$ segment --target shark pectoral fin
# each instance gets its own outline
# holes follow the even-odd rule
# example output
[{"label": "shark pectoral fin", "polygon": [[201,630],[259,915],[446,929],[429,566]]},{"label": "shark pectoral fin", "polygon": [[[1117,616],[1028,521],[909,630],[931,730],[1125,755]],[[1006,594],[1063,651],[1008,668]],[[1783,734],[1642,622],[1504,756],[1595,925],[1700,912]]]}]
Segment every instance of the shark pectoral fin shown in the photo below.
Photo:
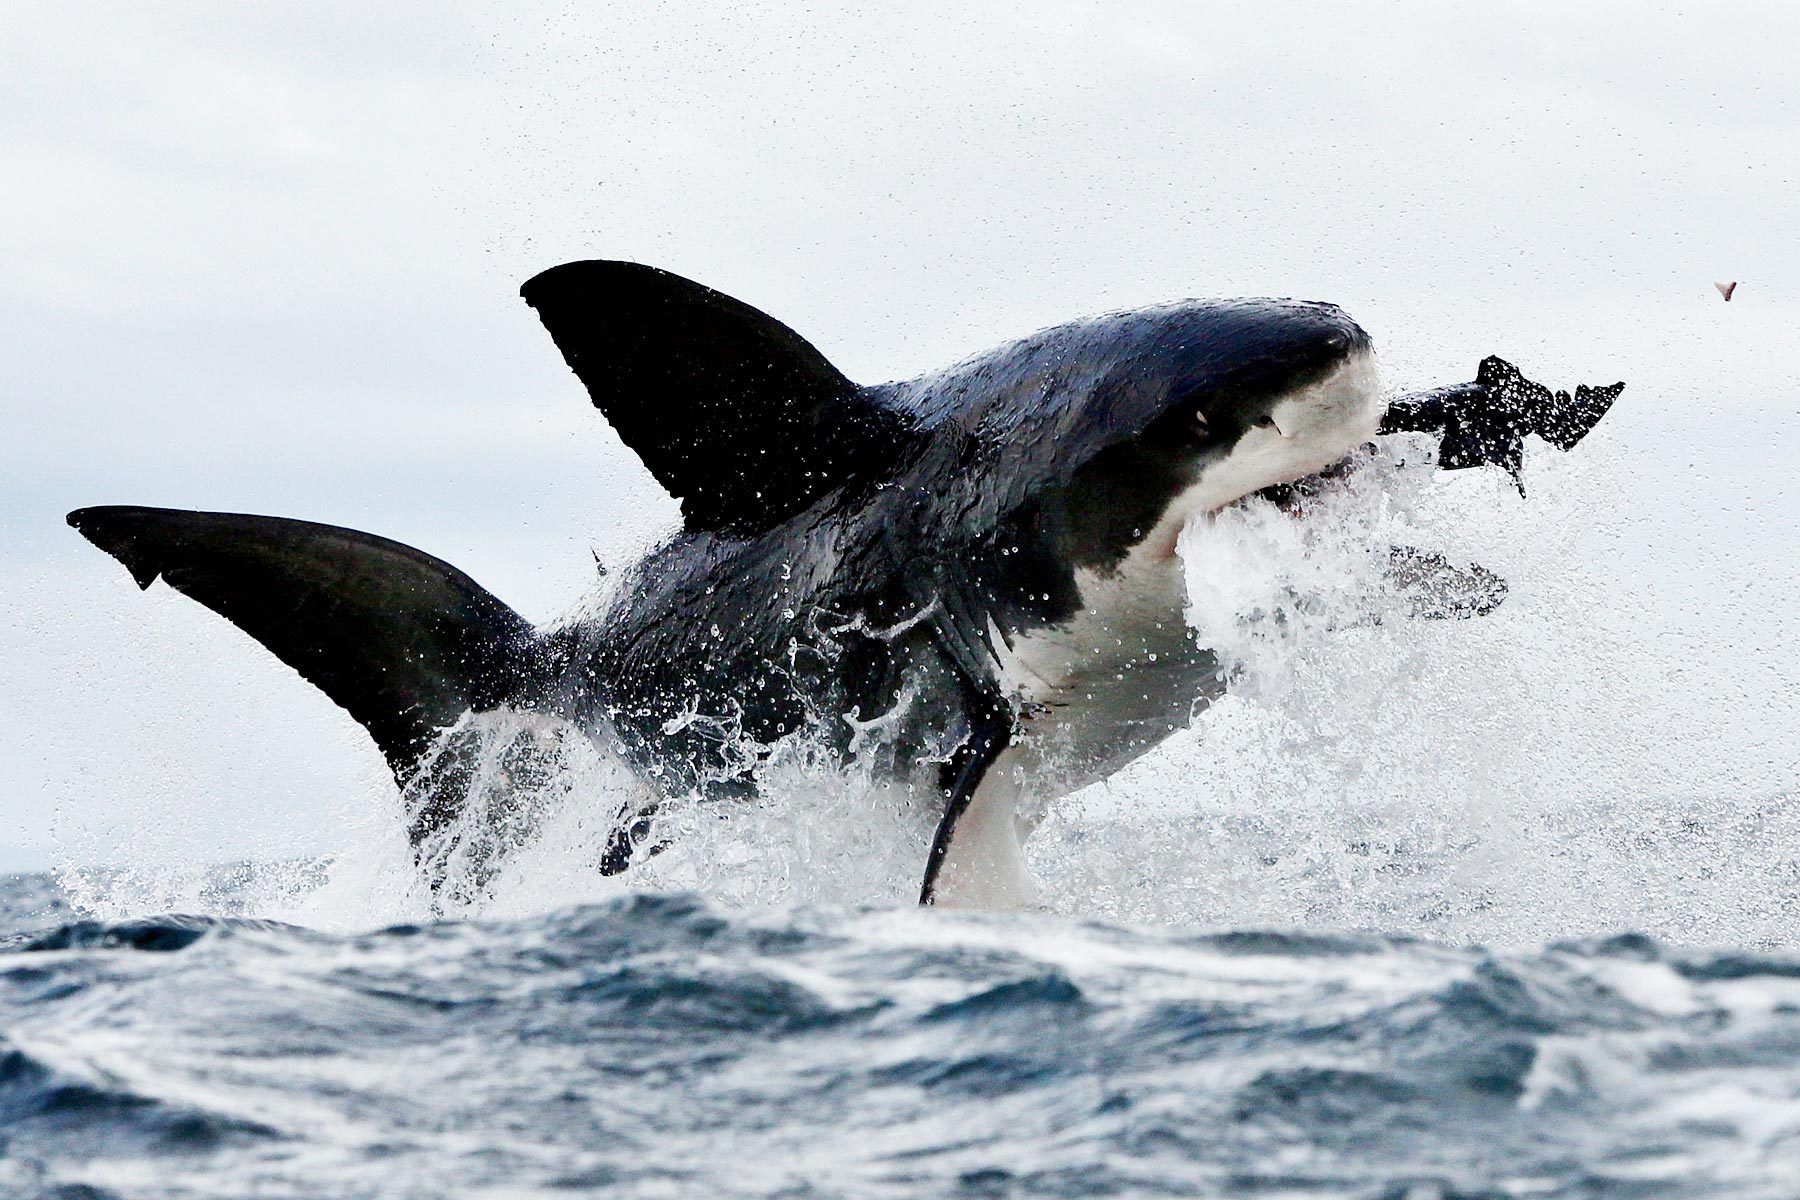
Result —
[{"label": "shark pectoral fin", "polygon": [[403,544],[361,532],[303,521],[239,514],[109,506],[72,511],[67,523],[124,564],[142,589],[158,578],[236,624],[347,711],[368,731],[403,785],[439,732],[467,711],[491,708],[513,699],[536,637],[530,624],[456,568]]},{"label": "shark pectoral fin", "polygon": [[985,686],[982,681],[990,678],[996,659],[996,650],[989,633],[990,623],[987,608],[972,595],[973,587],[966,570],[957,564],[940,564],[935,574],[935,590],[924,603],[927,607],[936,644],[962,679],[965,689],[978,690]]},{"label": "shark pectoral fin", "polygon": [[996,696],[978,710],[970,737],[942,770],[942,786],[947,803],[930,847],[919,899],[921,905],[995,908],[1021,907],[1030,903],[1030,882],[1023,869],[1015,817],[1017,788],[1003,771],[991,770],[1011,743],[1015,723],[1010,709]]},{"label": "shark pectoral fin", "polygon": [[749,305],[672,273],[634,263],[596,260],[565,263],[529,279],[520,290],[603,415],[662,485],[678,499],[690,528],[743,530],[769,528],[856,474],[865,457],[891,458],[900,434],[898,417],[869,399],[796,331]]}]

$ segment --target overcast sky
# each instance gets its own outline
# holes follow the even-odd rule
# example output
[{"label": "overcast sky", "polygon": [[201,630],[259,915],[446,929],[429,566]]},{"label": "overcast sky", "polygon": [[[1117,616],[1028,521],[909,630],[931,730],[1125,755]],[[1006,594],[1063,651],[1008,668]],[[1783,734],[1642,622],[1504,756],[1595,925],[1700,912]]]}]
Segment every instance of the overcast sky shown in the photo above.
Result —
[{"label": "overcast sky", "polygon": [[[0,656],[0,865],[105,851],[150,825],[218,853],[316,848],[333,799],[381,787],[380,760],[348,718],[211,614],[161,588],[139,596],[119,567],[63,527],[62,513],[85,503],[144,503],[298,515],[393,535],[458,564],[534,620],[552,619],[592,585],[592,548],[617,559],[669,528],[676,510],[604,425],[515,291],[523,278],[571,257],[627,257],[674,269],[760,306],[800,330],[856,380],[904,377],[1082,313],[1194,295],[1277,294],[1336,300],[1371,330],[1398,387],[1469,379],[1477,358],[1499,351],[1550,383],[1633,381],[1604,443],[1680,489],[1731,596],[1735,571],[1787,579],[1800,347],[1800,16],[1775,4],[880,4],[71,3],[9,0],[0,15],[0,389],[0,579],[7,610]],[[1696,547],[1648,544],[1633,552],[1649,578]],[[1744,281],[1728,307],[1710,285]]]}]

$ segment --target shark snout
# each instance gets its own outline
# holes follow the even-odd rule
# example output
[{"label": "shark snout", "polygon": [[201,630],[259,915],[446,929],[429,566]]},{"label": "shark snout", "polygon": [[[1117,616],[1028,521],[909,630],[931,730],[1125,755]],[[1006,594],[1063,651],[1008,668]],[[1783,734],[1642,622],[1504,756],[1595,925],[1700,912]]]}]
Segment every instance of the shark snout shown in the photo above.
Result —
[{"label": "shark snout", "polygon": [[1202,451],[1195,481],[1170,507],[1164,524],[1171,526],[1195,513],[1213,511],[1266,487],[1312,475],[1336,463],[1377,432],[1384,405],[1373,358],[1366,345],[1347,338],[1344,352],[1332,368],[1258,402],[1259,412],[1239,418],[1239,436],[1218,439]]},{"label": "shark snout", "polygon": [[1350,347],[1334,369],[1320,379],[1274,399],[1266,419],[1272,431],[1297,451],[1302,448],[1328,454],[1341,453],[1375,434],[1383,407],[1373,356],[1361,347]]}]

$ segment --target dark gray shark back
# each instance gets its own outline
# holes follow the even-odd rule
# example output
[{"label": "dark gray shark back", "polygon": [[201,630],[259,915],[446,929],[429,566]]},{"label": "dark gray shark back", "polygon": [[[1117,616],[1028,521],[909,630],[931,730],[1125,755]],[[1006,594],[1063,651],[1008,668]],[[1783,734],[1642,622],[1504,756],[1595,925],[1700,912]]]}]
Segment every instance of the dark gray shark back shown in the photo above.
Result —
[{"label": "dark gray shark back", "polygon": [[1067,480],[1107,449],[1153,436],[1156,423],[1218,397],[1279,393],[1369,344],[1367,335],[1334,305],[1286,300],[1189,301],[1080,321],[1040,332],[952,367],[905,383],[857,386],[792,329],[750,306],[674,274],[633,263],[596,260],[564,264],[536,276],[521,288],[594,403],[682,506],[687,528],[747,536],[768,531],[847,488],[887,484],[930,489],[973,536],[1033,494]]},{"label": "dark gray shark back", "polygon": [[1156,425],[1224,397],[1252,398],[1286,392],[1335,366],[1346,354],[1369,348],[1369,336],[1335,305],[1281,299],[1188,300],[1103,316],[1048,329],[936,373],[874,390],[880,405],[902,413],[909,424],[944,443],[940,451],[956,457],[942,472],[973,477],[988,494],[976,514],[1004,510],[1040,490],[1064,483],[1109,449],[1146,440],[1191,441],[1172,430],[1160,440]]}]

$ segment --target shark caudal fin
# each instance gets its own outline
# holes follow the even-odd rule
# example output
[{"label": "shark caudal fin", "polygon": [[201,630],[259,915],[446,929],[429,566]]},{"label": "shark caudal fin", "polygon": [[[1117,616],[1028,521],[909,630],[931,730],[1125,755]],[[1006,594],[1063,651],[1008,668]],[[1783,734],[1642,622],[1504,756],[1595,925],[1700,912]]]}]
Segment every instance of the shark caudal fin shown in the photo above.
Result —
[{"label": "shark caudal fin", "polygon": [[67,515],[70,526],[125,565],[141,589],[159,578],[231,621],[349,712],[368,731],[403,785],[440,730],[455,723],[465,711],[491,708],[511,700],[525,678],[535,634],[528,623],[456,568],[400,543],[361,532],[296,520],[238,514],[111,506],[80,509]]}]

